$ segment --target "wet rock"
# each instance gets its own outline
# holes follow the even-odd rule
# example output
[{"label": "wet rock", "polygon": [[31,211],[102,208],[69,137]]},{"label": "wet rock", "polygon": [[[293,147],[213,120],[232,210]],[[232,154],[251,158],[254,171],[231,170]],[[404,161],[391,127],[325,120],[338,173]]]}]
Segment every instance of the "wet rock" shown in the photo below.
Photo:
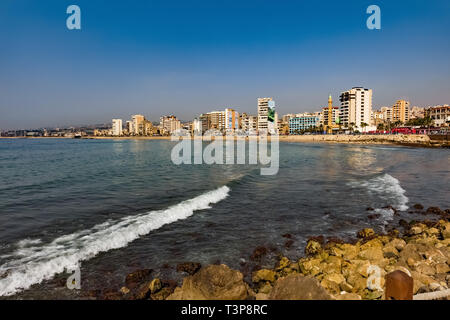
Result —
[{"label": "wet rock", "polygon": [[177,269],[176,267],[177,272],[184,272],[190,275],[192,275],[196,273],[201,268],[201,264],[197,262],[184,262],[186,263],[181,263],[177,265]]},{"label": "wet rock", "polygon": [[290,260],[286,257],[282,257],[279,262],[278,262],[276,267],[275,270],[278,271],[279,271],[289,266],[290,262]]},{"label": "wet rock", "polygon": [[133,272],[127,275],[125,281],[126,287],[130,288],[128,289],[133,289],[139,286],[145,281],[149,279],[152,272],[152,269],[141,269]]},{"label": "wet rock", "polygon": [[287,240],[284,245],[285,248],[288,249],[293,245],[294,241],[290,239],[291,240]]},{"label": "wet rock", "polygon": [[152,280],[149,286],[149,288],[152,294],[156,293],[158,291],[162,288],[162,284],[160,280],[160,279],[157,278]]},{"label": "wet rock", "polygon": [[104,291],[103,291],[102,295],[102,299],[105,300],[121,300],[122,298],[122,294],[119,292],[113,289],[108,289]]},{"label": "wet rock", "polygon": [[313,278],[303,276],[298,274],[296,275],[290,275],[284,278],[279,279],[275,284],[269,296],[269,300],[331,300],[332,298],[330,294]]},{"label": "wet rock", "polygon": [[381,215],[379,214],[370,214],[372,215],[368,215],[368,219],[371,220],[377,219],[380,218]]},{"label": "wet rock", "polygon": [[440,207],[430,207],[426,210],[426,214],[430,214],[439,215],[445,214],[446,213],[439,208]]},{"label": "wet rock", "polygon": [[419,210],[423,210],[424,208],[424,206],[418,203],[416,204],[414,204],[413,207],[414,209]]},{"label": "wet rock", "polygon": [[309,240],[305,248],[305,253],[308,255],[315,255],[321,252],[322,251],[322,247],[320,242],[312,239],[310,240]]},{"label": "wet rock", "polygon": [[369,211],[374,211],[374,208],[370,207],[367,207],[366,210]]},{"label": "wet rock", "polygon": [[370,237],[375,235],[375,233],[373,229],[369,228],[365,228],[363,229],[357,233],[358,238],[362,238],[362,239]]},{"label": "wet rock", "polygon": [[164,300],[168,298],[174,291],[174,288],[164,287],[163,288],[155,293],[151,294],[151,296],[150,296],[152,300]]},{"label": "wet rock", "polygon": [[295,238],[292,236],[292,234],[287,233],[282,235],[283,238],[291,239]]},{"label": "wet rock", "polygon": [[411,235],[417,235],[423,232],[424,231],[424,227],[426,227],[422,224],[418,224],[413,226],[409,229],[409,230],[408,234]]},{"label": "wet rock", "polygon": [[130,289],[128,289],[128,288],[124,286],[124,287],[121,288],[120,291],[123,295],[126,295],[130,293]]},{"label": "wet rock", "polygon": [[265,281],[274,282],[275,280],[276,275],[275,271],[268,269],[260,269],[253,274],[252,281],[255,283],[257,283],[261,281]]},{"label": "wet rock", "polygon": [[230,269],[227,265],[210,265],[202,269],[198,272],[191,276],[186,277],[181,288],[176,288],[173,294],[168,297],[167,300],[242,300],[247,298],[248,294],[247,287],[243,280],[243,275],[238,271]]},{"label": "wet rock", "polygon": [[134,292],[133,296],[133,300],[145,300],[150,298],[151,291],[150,286],[150,282],[147,282],[138,287],[138,289]]},{"label": "wet rock", "polygon": [[250,260],[255,261],[259,261],[263,256],[267,255],[268,251],[268,250],[266,247],[260,246],[256,248],[255,249],[250,257]]}]

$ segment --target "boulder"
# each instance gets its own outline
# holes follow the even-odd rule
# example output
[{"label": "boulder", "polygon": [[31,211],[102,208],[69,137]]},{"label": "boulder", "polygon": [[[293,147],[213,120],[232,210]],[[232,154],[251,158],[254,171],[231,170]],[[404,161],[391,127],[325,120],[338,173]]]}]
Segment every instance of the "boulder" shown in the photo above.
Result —
[{"label": "boulder", "polygon": [[253,273],[252,281],[255,283],[262,281],[276,282],[275,281],[276,274],[275,271],[268,269],[261,269]]},{"label": "boulder", "polygon": [[399,253],[397,249],[393,246],[386,246],[382,249],[383,251],[383,255],[384,257],[389,259],[390,258],[397,258]]},{"label": "boulder", "polygon": [[357,233],[358,238],[362,238],[362,239],[370,237],[375,235],[375,233],[373,229],[369,228],[365,228],[363,229]]},{"label": "boulder", "polygon": [[299,266],[302,273],[306,274],[310,274],[311,272],[314,268],[319,269],[318,267],[319,267],[321,261],[322,260],[317,258],[313,259],[304,258],[299,260]]},{"label": "boulder", "polygon": [[289,266],[290,262],[290,260],[286,257],[282,257],[278,263],[275,269],[276,270],[278,271],[283,269]]},{"label": "boulder", "polygon": [[156,293],[158,291],[162,288],[162,285],[160,279],[156,278],[154,279],[153,279],[149,285],[149,288],[152,294]]},{"label": "boulder", "polygon": [[177,269],[176,267],[177,272],[184,272],[190,275],[192,275],[196,273],[201,268],[201,264],[197,262],[184,262],[186,263],[181,263],[177,265]]},{"label": "boulder", "polygon": [[446,274],[450,273],[450,267],[445,263],[438,263],[440,264],[436,264],[435,269],[436,267],[436,273],[441,274]]},{"label": "boulder", "polygon": [[176,288],[174,293],[167,298],[167,300],[242,300],[247,298],[248,294],[247,287],[243,280],[243,275],[238,271],[230,269],[227,265],[211,265],[201,269],[200,271],[191,276],[186,277],[181,288]]},{"label": "boulder", "polygon": [[141,269],[133,272],[127,275],[125,280],[126,286],[127,288],[132,289],[139,287],[144,282],[149,279],[152,271],[151,269]]},{"label": "boulder", "polygon": [[398,251],[404,250],[402,249],[406,246],[406,242],[403,239],[395,238],[386,245],[386,246],[393,247]]},{"label": "boulder", "polygon": [[448,222],[446,223],[442,226],[441,233],[443,238],[446,239],[450,239],[450,223]]},{"label": "boulder", "polygon": [[416,271],[422,274],[431,276],[435,274],[436,272],[435,268],[430,265],[429,263],[424,261],[425,262],[420,262],[416,264],[415,268],[415,272]]},{"label": "boulder", "polygon": [[325,275],[320,284],[323,287],[328,291],[336,294],[340,292],[341,291],[340,286],[341,284],[345,282],[345,279],[343,275],[338,273],[332,273],[334,274],[329,274]]},{"label": "boulder", "polygon": [[332,298],[330,294],[318,283],[316,279],[310,277],[306,277],[298,274],[296,275],[290,275],[286,277],[278,279],[273,288],[269,296],[269,300],[331,300]]},{"label": "boulder", "polygon": [[305,248],[305,253],[308,255],[315,255],[321,252],[322,251],[322,247],[321,245],[318,241],[314,240],[309,240]]},{"label": "boulder", "polygon": [[359,259],[373,261],[382,260],[384,256],[383,255],[383,251],[381,247],[373,247],[361,251],[359,252],[358,257]]}]

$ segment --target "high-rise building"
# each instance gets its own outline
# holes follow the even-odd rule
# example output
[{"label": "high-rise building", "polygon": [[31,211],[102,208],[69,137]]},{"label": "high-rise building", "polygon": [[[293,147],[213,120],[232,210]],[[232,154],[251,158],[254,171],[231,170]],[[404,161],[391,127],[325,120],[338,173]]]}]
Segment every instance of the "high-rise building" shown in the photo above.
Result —
[{"label": "high-rise building", "polygon": [[306,113],[304,114],[299,114],[295,117],[289,119],[289,130],[290,134],[298,134],[300,130],[305,130],[313,128],[316,128],[320,126],[320,118],[318,114],[310,114]]},{"label": "high-rise building", "polygon": [[383,107],[382,106],[381,111],[383,115],[384,122],[392,122],[393,119],[392,114],[392,108],[388,107]]},{"label": "high-rise building", "polygon": [[407,122],[409,119],[409,102],[404,100],[398,100],[394,106],[392,108],[392,121],[395,122],[399,121],[403,123]]},{"label": "high-rise building", "polygon": [[277,131],[277,119],[275,119],[275,101],[271,98],[258,98],[258,132],[273,132]]},{"label": "high-rise building", "polygon": [[355,128],[361,128],[361,124],[365,123],[369,125],[371,121],[372,107],[372,90],[359,87],[355,87],[350,90],[341,93],[340,98],[341,105],[340,108],[340,121],[344,127],[348,127],[352,126]]},{"label": "high-rise building", "polygon": [[177,130],[181,129],[181,123],[174,115],[170,115],[168,116],[164,116],[160,118],[160,130],[162,134],[168,135],[172,133]]},{"label": "high-rise building", "polygon": [[131,132],[135,135],[143,135],[144,133],[144,125],[145,117],[142,115],[133,115],[131,119],[132,119],[133,127],[133,132]]},{"label": "high-rise building", "polygon": [[122,119],[112,119],[112,135],[117,136],[121,136],[122,134]]},{"label": "high-rise building", "polygon": [[224,128],[227,129],[235,130],[239,128],[239,113],[235,111],[236,110],[230,108],[226,108],[225,111],[225,119]]}]

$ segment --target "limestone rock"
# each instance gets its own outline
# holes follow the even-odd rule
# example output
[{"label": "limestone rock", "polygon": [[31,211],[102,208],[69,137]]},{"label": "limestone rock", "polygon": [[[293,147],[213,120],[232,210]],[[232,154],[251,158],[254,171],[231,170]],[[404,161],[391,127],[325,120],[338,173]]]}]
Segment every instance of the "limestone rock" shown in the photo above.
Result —
[{"label": "limestone rock", "polygon": [[177,269],[176,267],[177,272],[184,272],[190,275],[192,275],[196,273],[201,268],[201,264],[197,262],[184,262],[186,263],[181,263],[177,265]]},{"label": "limestone rock", "polygon": [[247,298],[248,294],[247,287],[243,280],[243,275],[238,271],[230,269],[227,265],[211,265],[201,269],[201,270],[192,276],[185,277],[181,288],[176,288],[175,292],[166,299],[168,300],[242,300]]},{"label": "limestone rock", "polygon": [[149,285],[149,288],[152,294],[157,292],[158,291],[162,288],[162,285],[160,279],[156,278],[154,279],[153,279]]},{"label": "limestone rock", "polygon": [[303,276],[298,274],[296,275],[290,275],[284,278],[278,279],[269,296],[269,300],[331,300],[332,298],[330,294],[313,278]]},{"label": "limestone rock", "polygon": [[358,238],[362,238],[362,239],[370,237],[375,235],[375,233],[373,229],[369,228],[365,228],[360,231],[359,230],[358,235],[357,233]]},{"label": "limestone rock", "polygon": [[255,283],[257,283],[261,281],[265,281],[274,282],[275,280],[276,275],[275,271],[268,269],[260,269],[253,274],[252,281]]},{"label": "limestone rock", "polygon": [[308,255],[315,255],[321,252],[322,251],[322,247],[320,243],[317,241],[313,240],[309,240],[307,244],[305,249],[305,253]]}]

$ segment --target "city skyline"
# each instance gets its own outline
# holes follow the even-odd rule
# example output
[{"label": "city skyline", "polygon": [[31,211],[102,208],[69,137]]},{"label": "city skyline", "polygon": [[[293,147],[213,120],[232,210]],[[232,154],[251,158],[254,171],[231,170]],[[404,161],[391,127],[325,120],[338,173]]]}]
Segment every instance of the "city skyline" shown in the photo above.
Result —
[{"label": "city skyline", "polygon": [[286,3],[282,6],[261,2],[221,4],[204,2],[163,4],[156,2],[149,4],[130,2],[128,7],[120,3],[107,4],[77,1],[82,11],[82,30],[70,31],[65,26],[67,3],[52,1],[42,4],[26,1],[5,1],[0,4],[0,19],[5,25],[0,32],[0,39],[6,49],[1,51],[0,98],[0,129],[4,130],[106,123],[113,118],[125,118],[131,114],[145,114],[153,122],[169,112],[186,122],[205,111],[228,107],[254,115],[256,97],[270,96],[276,100],[278,114],[284,114],[319,110],[326,106],[323,97],[331,94],[334,101],[338,101],[340,93],[356,86],[374,89],[373,109],[391,105],[400,99],[410,101],[412,106],[422,107],[445,104],[450,101],[450,94],[447,89],[450,64],[447,53],[450,48],[447,31],[450,27],[449,3],[445,1],[418,1],[409,5],[380,1],[382,30],[368,30],[365,23],[368,16],[364,11],[370,3],[346,1],[346,5],[328,2],[322,4],[304,3]]}]

